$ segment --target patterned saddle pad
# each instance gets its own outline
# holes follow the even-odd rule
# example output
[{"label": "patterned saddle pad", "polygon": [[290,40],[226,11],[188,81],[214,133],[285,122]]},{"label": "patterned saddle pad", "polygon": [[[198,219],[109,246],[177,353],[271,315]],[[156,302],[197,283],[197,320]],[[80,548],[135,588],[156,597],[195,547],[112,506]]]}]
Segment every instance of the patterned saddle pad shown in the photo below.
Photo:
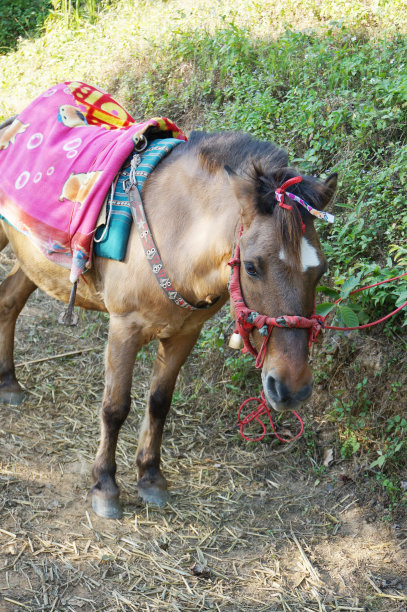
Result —
[{"label": "patterned saddle pad", "polygon": [[[132,215],[126,191],[126,184],[130,176],[130,163],[134,153],[126,160],[111,187],[111,194],[108,198],[105,214],[105,223],[99,226],[96,231],[94,241],[94,255],[103,257],[123,261],[126,253],[127,244],[132,222]],[[152,141],[141,155],[141,161],[135,173],[137,181],[137,186],[140,192],[147,178],[161,160],[183,141],[172,138],[166,138]]]}]

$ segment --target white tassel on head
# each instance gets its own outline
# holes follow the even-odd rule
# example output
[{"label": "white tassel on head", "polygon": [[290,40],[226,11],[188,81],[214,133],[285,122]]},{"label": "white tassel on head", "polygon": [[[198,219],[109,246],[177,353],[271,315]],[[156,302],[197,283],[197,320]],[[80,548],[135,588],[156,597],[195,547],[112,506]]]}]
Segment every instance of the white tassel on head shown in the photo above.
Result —
[{"label": "white tassel on head", "polygon": [[242,349],[244,346],[243,340],[240,334],[235,332],[231,336],[229,341],[228,346],[233,349]]}]

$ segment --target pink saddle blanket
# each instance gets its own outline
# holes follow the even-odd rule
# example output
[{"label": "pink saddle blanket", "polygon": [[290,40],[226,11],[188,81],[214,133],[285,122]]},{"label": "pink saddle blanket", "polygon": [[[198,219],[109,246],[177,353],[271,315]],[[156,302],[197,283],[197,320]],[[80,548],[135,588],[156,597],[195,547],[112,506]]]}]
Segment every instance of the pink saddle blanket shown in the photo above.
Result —
[{"label": "pink saddle blanket", "polygon": [[143,134],[167,133],[169,137],[186,140],[185,136],[174,123],[166,118],[156,118],[137,124],[124,108],[106,93],[92,86],[77,82],[65,82],[52,87],[33,101],[14,121],[11,125],[0,133],[0,215],[15,228],[29,237],[32,241],[50,260],[71,270],[69,279],[74,283],[83,272],[91,266],[92,244],[99,213],[113,180]]}]

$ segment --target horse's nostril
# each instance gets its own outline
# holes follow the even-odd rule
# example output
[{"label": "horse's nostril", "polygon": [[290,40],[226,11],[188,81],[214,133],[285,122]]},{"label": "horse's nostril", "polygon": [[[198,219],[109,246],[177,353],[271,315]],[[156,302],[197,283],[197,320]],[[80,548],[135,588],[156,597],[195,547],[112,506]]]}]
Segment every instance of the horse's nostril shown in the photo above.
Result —
[{"label": "horse's nostril", "polygon": [[267,378],[267,390],[273,399],[277,399],[276,380],[270,374]]},{"label": "horse's nostril", "polygon": [[278,404],[296,404],[304,401],[309,398],[312,392],[312,383],[307,384],[295,393],[292,393],[284,383],[270,374],[267,378],[266,389],[268,397],[274,402]]},{"label": "horse's nostril", "polygon": [[311,396],[312,390],[312,383],[305,385],[301,390],[297,392],[296,397],[297,400],[298,398],[298,401],[303,401],[307,399]]},{"label": "horse's nostril", "polygon": [[267,380],[267,384],[268,390],[270,395],[273,400],[279,403],[283,403],[291,400],[291,395],[286,385],[277,379],[270,375]]}]

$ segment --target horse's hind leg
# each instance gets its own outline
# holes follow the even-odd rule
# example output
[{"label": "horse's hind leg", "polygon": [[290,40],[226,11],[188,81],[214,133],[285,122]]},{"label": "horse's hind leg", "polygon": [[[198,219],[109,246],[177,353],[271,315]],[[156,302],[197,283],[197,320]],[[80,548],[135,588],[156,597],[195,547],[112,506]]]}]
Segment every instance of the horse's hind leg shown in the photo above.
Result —
[{"label": "horse's hind leg", "polygon": [[[16,320],[31,293],[36,289],[36,285],[26,276],[17,263],[0,286],[0,402],[16,405],[20,404],[24,397],[24,394],[16,378],[15,373],[13,353],[14,353],[14,336]],[[0,234],[0,249],[5,246],[2,240],[3,236],[2,231]]]},{"label": "horse's hind leg", "polygon": [[141,430],[137,455],[137,463],[139,471],[138,491],[142,498],[146,501],[162,505],[168,497],[167,488],[167,482],[160,469],[160,452],[163,429],[170,406],[176,380],[180,369],[197,340],[200,332],[201,326],[189,335],[178,335],[160,341],[157,356],[154,367],[147,408]]}]

